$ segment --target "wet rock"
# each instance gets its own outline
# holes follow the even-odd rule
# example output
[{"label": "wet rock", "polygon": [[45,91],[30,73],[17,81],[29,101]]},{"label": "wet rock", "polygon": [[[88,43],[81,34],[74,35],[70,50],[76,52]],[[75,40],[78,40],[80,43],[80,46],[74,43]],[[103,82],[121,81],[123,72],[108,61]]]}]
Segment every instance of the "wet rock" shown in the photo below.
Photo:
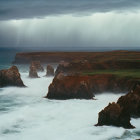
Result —
[{"label": "wet rock", "polygon": [[59,73],[54,79],[52,83],[49,87],[49,90],[47,95],[46,98],[53,99],[62,99],[60,100],[67,99],[93,99],[93,92],[92,94],[91,90],[88,77],[76,76],[66,76],[62,73]]},{"label": "wet rock", "polygon": [[[53,96],[52,98],[54,98],[59,95],[61,96],[61,95],[65,96],[67,94],[64,92],[67,91],[70,95],[70,90],[73,96],[73,90],[75,93],[76,89],[78,92],[78,88],[80,88],[80,84],[81,80],[86,82],[88,89],[88,91],[93,93],[94,95],[99,94],[106,92],[120,93],[127,92],[128,92],[136,81],[132,80],[128,79],[130,78],[121,77],[121,78],[111,74],[97,74],[90,76],[74,74],[76,75],[69,75],[63,72],[59,72],[55,77],[52,83],[49,88],[49,92],[48,97]],[[70,96],[65,98],[73,98],[71,97]],[[65,93],[65,94],[63,95],[63,94],[62,93]],[[61,89],[61,94],[60,92]],[[72,97],[74,98],[74,96]],[[58,97],[56,97],[57,99]],[[76,98],[78,98],[77,96]],[[55,92],[57,93],[54,93]],[[60,94],[57,94],[58,93]]]},{"label": "wet rock", "polygon": [[140,117],[140,86],[137,81],[137,84],[133,86],[133,87],[128,94],[125,95],[120,97],[116,103],[109,104],[106,108],[99,113],[98,123],[97,126],[108,125],[121,126],[125,128],[133,128],[133,127],[130,123],[130,117]]},{"label": "wet rock", "polygon": [[140,85],[137,85],[134,90],[133,88],[129,93],[125,95],[120,97],[117,102],[120,106],[124,108],[132,117],[140,117]]},{"label": "wet rock", "polygon": [[[87,71],[88,72],[96,70],[96,71],[101,70],[114,70],[131,69],[138,69],[140,68],[139,62],[130,61],[130,60],[125,61],[121,60],[116,60],[111,58],[107,60],[103,58],[101,59],[99,59],[103,56],[99,56],[98,58],[86,60],[74,60],[68,63],[66,63],[64,62],[59,64],[56,70],[55,74],[58,74],[59,72],[63,72],[67,74],[77,72],[83,72]],[[95,60],[98,59],[98,61]]]},{"label": "wet rock", "polygon": [[61,80],[64,79],[65,76],[64,73],[60,72],[59,74],[55,76],[55,79]]},{"label": "wet rock", "polygon": [[19,72],[17,67],[16,66],[12,66],[11,68],[3,70],[0,70],[0,87],[12,86],[25,87],[25,86],[22,80]]},{"label": "wet rock", "polygon": [[54,69],[51,65],[47,65],[47,71],[46,76],[54,76]]},{"label": "wet rock", "polygon": [[64,73],[68,73],[67,74],[71,72],[69,71],[70,72],[66,71],[69,69],[69,65],[70,63],[64,61],[60,61],[60,62],[55,72],[55,76],[56,75],[62,72]]},{"label": "wet rock", "polygon": [[42,71],[40,72],[44,71],[44,69],[41,65],[40,61],[32,61],[31,64],[31,66],[35,67],[35,68],[37,72]]},{"label": "wet rock", "polygon": [[37,73],[36,69],[34,65],[32,65],[30,66],[29,77],[32,78],[39,78],[38,74]]},{"label": "wet rock", "polygon": [[111,103],[100,112],[99,111],[98,124],[95,125],[97,126],[101,126],[106,125],[110,126],[110,125],[114,126],[127,128],[128,129],[133,128],[135,127],[131,125],[130,120],[130,116],[128,112],[118,104],[113,102],[111,105]]}]

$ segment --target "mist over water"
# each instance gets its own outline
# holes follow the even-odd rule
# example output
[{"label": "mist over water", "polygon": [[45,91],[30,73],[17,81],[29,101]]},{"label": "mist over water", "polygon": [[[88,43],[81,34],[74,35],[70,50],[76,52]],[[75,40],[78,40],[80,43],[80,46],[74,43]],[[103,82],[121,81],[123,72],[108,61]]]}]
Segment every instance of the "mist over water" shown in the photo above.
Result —
[{"label": "mist over water", "polygon": [[140,123],[140,119],[132,119],[132,124],[136,126],[136,129],[130,130],[125,130],[124,128],[110,127],[112,126],[95,127],[94,124],[96,124],[98,119],[98,113],[110,102],[116,101],[122,94],[114,94],[106,93],[101,95],[97,95],[96,98],[98,100],[75,100],[77,99],[60,101],[61,100],[51,100],[43,98],[47,93],[49,84],[51,83],[53,78],[44,77],[45,72],[38,74],[42,78],[32,79],[28,78],[28,71],[20,70],[22,78],[27,88],[10,87],[1,89],[0,92],[0,140],[32,140],[30,139],[37,140],[71,140],[71,139],[75,140],[79,139],[80,140],[113,140],[122,139],[131,140],[140,137],[140,127],[138,124]]}]

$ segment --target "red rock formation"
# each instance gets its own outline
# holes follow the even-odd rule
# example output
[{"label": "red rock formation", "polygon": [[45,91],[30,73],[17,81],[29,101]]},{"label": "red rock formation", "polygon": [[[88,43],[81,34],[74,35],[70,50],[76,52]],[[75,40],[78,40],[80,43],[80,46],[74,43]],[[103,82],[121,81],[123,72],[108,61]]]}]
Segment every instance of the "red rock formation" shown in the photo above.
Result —
[{"label": "red rock formation", "polygon": [[71,76],[65,76],[61,73],[57,75],[54,79],[52,83],[49,87],[49,91],[46,97],[46,98],[53,99],[75,99],[73,98],[78,99],[92,99],[93,97],[93,93],[91,91],[89,83],[89,79],[88,77],[84,77],[80,76],[79,77]]},{"label": "red rock formation", "polygon": [[36,69],[34,65],[32,65],[30,66],[29,77],[32,78],[39,78],[38,74],[37,73]]},{"label": "red rock formation", "polygon": [[92,88],[92,92],[95,94],[107,92],[120,93],[125,93],[129,91],[133,86],[136,81],[130,78],[126,77],[119,77],[115,75],[111,74],[94,74],[96,75],[89,76],[90,82],[90,84]]},{"label": "red rock formation", "polygon": [[46,76],[54,76],[54,69],[51,65],[47,65],[47,70],[46,68],[47,71]]},{"label": "red rock formation", "polygon": [[100,112],[99,113],[98,124],[96,126],[108,125],[121,126],[125,128],[133,128],[133,127],[130,123],[130,117],[140,117],[140,85],[137,83],[128,94],[125,95],[120,97],[117,102],[118,103],[113,103],[108,105],[105,109]]},{"label": "red rock formation", "polygon": [[36,71],[44,71],[44,69],[41,65],[40,61],[32,61],[31,64],[31,66],[35,67]]},{"label": "red rock formation", "polygon": [[11,86],[25,87],[25,86],[22,80],[21,79],[20,74],[17,67],[16,66],[12,66],[11,68],[5,70],[1,70],[0,73],[0,87]]},{"label": "red rock formation", "polygon": [[[60,73],[56,75],[52,83],[49,87],[48,98],[61,98],[63,99],[65,95],[66,97],[64,98],[79,98],[77,97],[79,93],[75,94],[72,93],[77,92],[79,92],[82,80],[83,81],[87,84],[87,85],[85,89],[89,91],[87,92],[92,92],[94,95],[99,93],[108,92],[120,93],[124,92],[128,92],[133,86],[133,84],[137,81],[131,80],[132,79],[121,77],[123,78],[118,78],[117,76],[110,74],[102,74],[89,76],[73,75],[65,75],[65,73]],[[68,93],[69,95],[69,96],[67,95]],[[84,96],[83,94],[82,96]],[[85,98],[87,98],[86,96]]]},{"label": "red rock formation", "polygon": [[134,88],[136,89],[131,90],[128,94],[125,95],[120,97],[117,102],[120,106],[124,108],[132,117],[140,117],[140,85],[138,85]]},{"label": "red rock formation", "polygon": [[[36,61],[36,60],[41,62],[42,63],[58,63],[63,60],[63,61],[70,62],[79,60],[82,61],[87,60],[91,63],[97,63],[108,62],[106,66],[104,65],[103,67],[105,67],[108,65],[108,67],[113,68],[117,67],[116,68],[120,67],[121,69],[123,67],[128,68],[129,66],[130,70],[132,68],[140,68],[140,61],[136,61],[139,60],[140,60],[140,52],[130,51],[112,51],[108,52],[36,52],[18,53],[16,54],[14,63],[29,63],[32,61]],[[116,65],[112,64],[114,63],[115,60]],[[99,65],[99,67],[102,67],[102,66],[103,65]],[[132,61],[129,61],[130,60]]]},{"label": "red rock formation", "polygon": [[106,60],[108,61],[103,60],[98,62],[97,60],[97,62],[93,60],[92,62],[92,60],[88,61],[82,60],[84,61],[75,61],[77,62],[73,61],[71,62],[66,65],[60,63],[57,68],[55,74],[56,75],[60,72],[62,72],[68,74],[79,72],[86,72],[84,71],[90,72],[91,70],[91,72],[95,70],[112,70],[129,69],[140,69],[140,61],[136,61],[134,62],[130,60],[125,61],[123,60]]},{"label": "red rock formation", "polygon": [[72,63],[64,62],[62,64],[62,62],[59,64],[56,70],[55,75],[56,75],[61,72],[62,72],[69,75],[73,75],[78,72],[89,70],[93,69],[92,68],[92,63],[90,63],[87,61],[77,61],[79,62],[75,61],[77,62],[70,62]]},{"label": "red rock formation", "polygon": [[98,124],[96,126],[110,125],[120,127],[129,128],[133,128],[135,127],[131,125],[130,122],[130,115],[122,108],[121,108],[119,104],[113,103],[111,104],[110,102],[109,105],[106,107],[100,112],[99,111]]}]

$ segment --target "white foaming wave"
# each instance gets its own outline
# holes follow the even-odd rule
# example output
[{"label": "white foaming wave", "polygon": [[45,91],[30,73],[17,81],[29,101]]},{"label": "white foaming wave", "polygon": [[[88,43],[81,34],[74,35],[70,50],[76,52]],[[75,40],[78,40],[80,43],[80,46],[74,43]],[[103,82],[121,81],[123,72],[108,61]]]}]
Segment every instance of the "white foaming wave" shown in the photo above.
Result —
[{"label": "white foaming wave", "polygon": [[25,88],[13,87],[9,87],[3,88],[2,92],[0,93],[6,95],[6,94],[8,95],[12,95],[10,94],[15,95],[15,94],[19,95],[35,96],[44,96],[46,95],[48,91],[48,87],[51,82],[53,78],[54,77],[47,77],[43,76],[46,74],[44,73],[38,73],[40,74],[40,78],[30,78],[28,77],[28,73],[21,73],[21,77],[24,83],[27,87]]},{"label": "white foaming wave", "polygon": [[[13,97],[15,102],[19,102],[19,105],[12,107],[11,105],[11,110],[7,111],[7,112],[0,115],[0,140],[32,140],[30,139],[37,140],[71,140],[71,139],[75,140],[79,139],[80,140],[108,140],[114,138],[121,138],[124,134],[126,130],[122,128],[113,127],[109,126],[97,127],[93,126],[98,122],[98,114],[104,107],[108,105],[109,102],[117,101],[121,94],[110,94],[106,93],[96,96],[96,100],[66,100],[62,101],[58,100],[51,100],[43,98],[47,93],[48,87],[51,82],[53,78],[42,77],[46,74],[44,73],[39,73],[41,78],[34,79],[28,78],[28,73],[21,73],[22,78],[27,88],[18,88],[14,87],[4,88],[1,92],[1,94],[6,96]],[[138,126],[137,122],[139,122],[140,120],[133,119],[131,123]],[[139,126],[137,129],[131,130],[127,130],[131,133],[135,133],[136,130],[140,130]]]}]

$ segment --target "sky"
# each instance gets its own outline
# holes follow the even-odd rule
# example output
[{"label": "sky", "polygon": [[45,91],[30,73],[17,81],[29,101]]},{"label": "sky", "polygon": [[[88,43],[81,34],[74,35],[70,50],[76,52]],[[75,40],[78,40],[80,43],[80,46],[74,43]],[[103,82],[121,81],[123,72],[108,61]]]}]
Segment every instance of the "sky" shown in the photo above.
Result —
[{"label": "sky", "polygon": [[117,47],[130,48],[140,47],[140,0],[0,0],[0,47],[32,47],[45,48],[49,47],[54,48],[58,48],[62,47],[67,48],[81,48],[96,47],[100,48],[104,47],[108,47],[116,49]]}]

